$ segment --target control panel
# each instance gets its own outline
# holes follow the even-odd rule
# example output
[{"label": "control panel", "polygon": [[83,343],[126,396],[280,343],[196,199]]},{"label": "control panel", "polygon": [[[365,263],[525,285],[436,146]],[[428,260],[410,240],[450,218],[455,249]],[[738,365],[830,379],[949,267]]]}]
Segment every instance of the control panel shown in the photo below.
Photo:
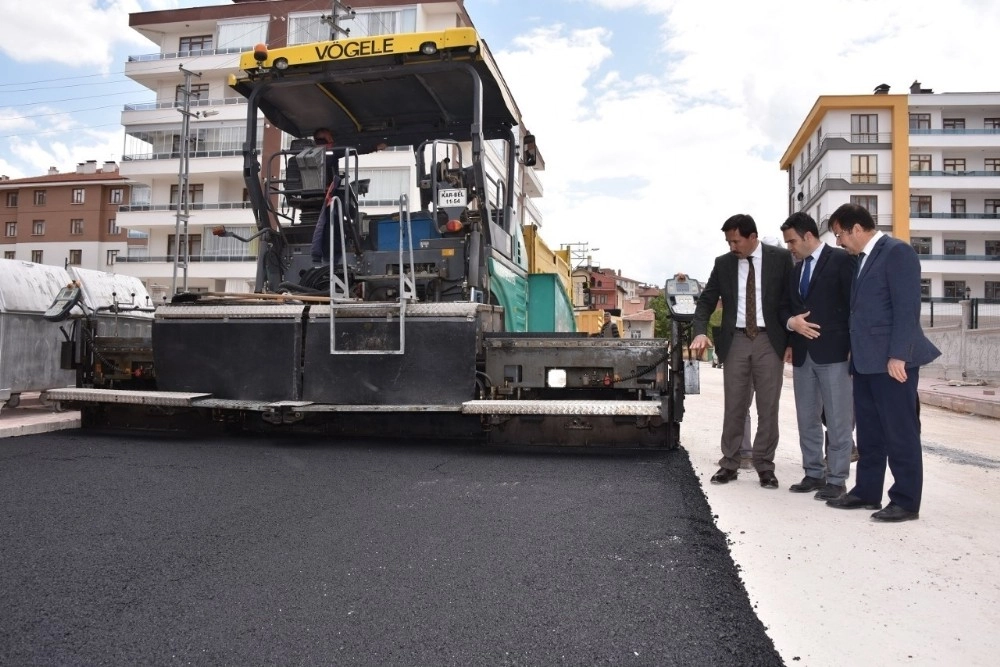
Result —
[{"label": "control panel", "polygon": [[665,288],[665,297],[672,318],[681,322],[690,322],[693,318],[697,303],[697,297],[701,294],[702,286],[698,281],[687,277],[675,277],[667,280]]}]

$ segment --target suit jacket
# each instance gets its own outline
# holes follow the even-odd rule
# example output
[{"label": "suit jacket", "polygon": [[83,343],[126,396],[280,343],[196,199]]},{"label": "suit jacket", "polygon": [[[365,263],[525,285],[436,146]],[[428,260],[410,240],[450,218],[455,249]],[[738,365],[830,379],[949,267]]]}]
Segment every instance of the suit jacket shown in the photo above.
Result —
[{"label": "suit jacket", "polygon": [[[718,359],[723,362],[735,335],[739,288],[739,260],[733,253],[727,253],[716,258],[714,266],[707,283],[699,297],[693,321],[694,335],[707,334],[708,322],[721,296],[723,311],[722,323],[719,334],[714,341]],[[767,336],[778,355],[783,356],[789,334],[784,322],[780,320],[780,313],[788,311],[788,276],[793,266],[792,254],[785,249],[762,243],[761,274],[757,278],[760,283],[763,303],[758,305],[758,310],[762,313]]]},{"label": "suit jacket", "polygon": [[782,313],[781,319],[785,324],[790,317],[809,311],[808,321],[820,325],[820,337],[811,339],[790,331],[789,343],[792,349],[793,366],[803,366],[807,352],[815,364],[840,363],[848,360],[850,348],[849,324],[851,288],[858,261],[844,250],[824,244],[819,257],[812,269],[810,286],[805,300],[800,296],[799,286],[804,262],[798,262],[790,275],[788,303],[790,310]]},{"label": "suit jacket", "polygon": [[937,358],[941,353],[924,335],[921,327],[920,264],[916,253],[910,245],[898,239],[884,236],[875,245],[852,285],[850,321],[851,356],[853,369],[862,374],[886,373],[889,358],[901,359],[910,368],[922,366]]}]

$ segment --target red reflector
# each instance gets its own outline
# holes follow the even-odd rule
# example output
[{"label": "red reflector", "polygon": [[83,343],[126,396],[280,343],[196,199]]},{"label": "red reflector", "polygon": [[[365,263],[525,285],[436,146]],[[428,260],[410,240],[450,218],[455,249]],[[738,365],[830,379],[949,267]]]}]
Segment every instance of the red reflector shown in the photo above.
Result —
[{"label": "red reflector", "polygon": [[452,219],[447,222],[446,227],[447,232],[457,232],[462,230],[464,225],[461,221]]},{"label": "red reflector", "polygon": [[612,376],[611,378],[610,374],[606,374],[606,375],[603,380],[603,384],[606,386],[611,386],[613,383]]}]

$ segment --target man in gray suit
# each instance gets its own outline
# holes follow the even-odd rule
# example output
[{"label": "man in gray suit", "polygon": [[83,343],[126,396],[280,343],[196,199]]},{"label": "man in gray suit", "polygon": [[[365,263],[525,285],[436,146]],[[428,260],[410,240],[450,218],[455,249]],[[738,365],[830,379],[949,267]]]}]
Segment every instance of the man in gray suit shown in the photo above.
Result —
[{"label": "man in gray suit", "polygon": [[[870,213],[856,204],[843,204],[831,215],[830,226],[839,244],[858,258],[858,271],[852,286],[849,320],[854,401],[860,459],[857,465],[855,487],[837,500],[828,500],[827,505],[841,509],[880,509],[871,516],[877,521],[895,522],[918,519],[922,493],[922,458],[917,391],[920,366],[930,363],[941,353],[923,334],[920,323],[920,262],[913,248],[905,242],[885,235],[878,230]],[[888,491],[890,503],[880,510],[887,464],[895,481]]]},{"label": "man in gray suit", "polygon": [[784,249],[759,242],[756,223],[750,215],[738,214],[728,218],[722,228],[731,251],[717,258],[709,279],[699,298],[693,322],[694,338],[690,346],[693,353],[699,354],[709,346],[707,332],[709,319],[721,297],[723,312],[721,329],[715,341],[716,353],[723,366],[725,403],[722,432],[720,468],[711,478],[712,483],[723,484],[736,479],[740,465],[740,450],[747,412],[756,394],[758,423],[753,445],[753,463],[763,488],[778,488],[773,460],[779,437],[778,416],[779,402],[783,379],[783,357],[789,334],[778,313],[787,309],[788,277],[793,265],[791,254]]},{"label": "man in gray suit", "polygon": [[[801,211],[791,215],[781,227],[787,247],[799,262],[791,273],[789,287],[789,312],[783,313],[782,318],[792,332],[786,360],[792,362],[795,401],[804,476],[802,481],[789,487],[790,491],[800,493],[816,491],[815,499],[832,500],[843,495],[850,468],[854,423],[853,394],[848,364],[850,345],[848,324],[851,289],[856,260],[843,250],[832,248],[820,240],[817,223],[807,214]],[[824,436],[822,420],[824,413],[829,437],[827,459],[824,463]]]}]

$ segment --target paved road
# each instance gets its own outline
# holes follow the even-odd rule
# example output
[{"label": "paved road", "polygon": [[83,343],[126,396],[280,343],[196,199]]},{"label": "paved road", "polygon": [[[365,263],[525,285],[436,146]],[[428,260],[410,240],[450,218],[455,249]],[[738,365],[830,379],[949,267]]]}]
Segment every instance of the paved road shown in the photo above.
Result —
[{"label": "paved road", "polygon": [[97,664],[292,665],[778,665],[783,664],[751,607],[724,538],[716,527],[685,451],[635,456],[503,453],[462,446],[178,439],[105,437],[67,431],[0,440],[0,663],[43,665]]}]

